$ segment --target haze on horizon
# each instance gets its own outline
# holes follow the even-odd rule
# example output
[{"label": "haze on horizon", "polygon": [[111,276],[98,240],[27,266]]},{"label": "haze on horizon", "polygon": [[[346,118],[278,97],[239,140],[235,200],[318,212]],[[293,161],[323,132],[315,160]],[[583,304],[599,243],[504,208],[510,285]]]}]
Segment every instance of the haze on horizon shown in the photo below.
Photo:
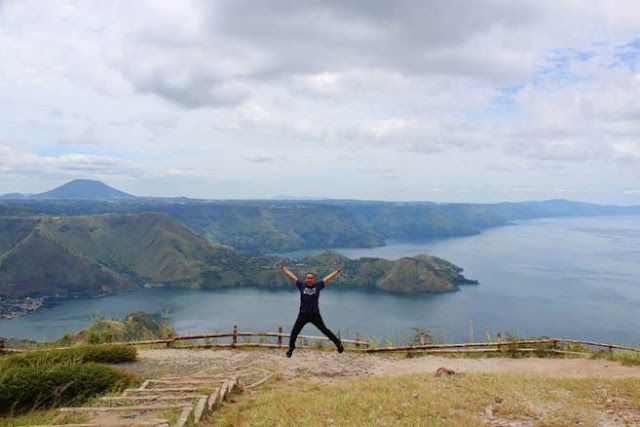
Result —
[{"label": "haze on horizon", "polygon": [[284,194],[291,196],[391,200],[428,200],[442,202],[495,202],[560,198],[606,204],[640,204],[640,20],[640,3],[635,0],[605,1],[496,0],[472,1],[229,1],[133,2],[0,0],[0,193],[40,193],[75,178],[99,179],[125,192],[142,196],[183,196],[199,198],[267,198]]}]

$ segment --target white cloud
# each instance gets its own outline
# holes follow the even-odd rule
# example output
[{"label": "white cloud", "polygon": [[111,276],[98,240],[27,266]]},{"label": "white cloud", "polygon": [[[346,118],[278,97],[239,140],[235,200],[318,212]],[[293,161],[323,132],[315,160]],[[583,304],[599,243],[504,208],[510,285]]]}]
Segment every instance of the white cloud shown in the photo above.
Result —
[{"label": "white cloud", "polygon": [[149,165],[143,162],[128,160],[112,156],[105,156],[76,153],[72,153],[54,156],[50,155],[39,155],[31,153],[18,151],[8,145],[0,145],[0,174],[25,177],[36,175],[46,178],[62,178],[66,179],[83,178],[127,178],[131,179],[161,177],[167,175],[186,175],[186,171],[176,167],[167,167],[159,164]]},{"label": "white cloud", "polygon": [[[35,176],[120,173],[133,177],[197,177],[188,189],[175,187],[178,194],[199,187],[202,196],[220,187],[246,195],[281,194],[272,187],[298,185],[290,194],[323,189],[312,179],[334,179],[342,185],[326,186],[357,196],[358,192],[380,191],[380,197],[422,197],[421,181],[445,190],[480,178],[494,184],[509,178],[516,188],[538,188],[554,197],[555,189],[598,185],[597,175],[614,189],[635,187],[640,179],[633,166],[640,157],[640,30],[637,25],[640,3],[634,0],[589,3],[589,8],[580,2],[487,0],[482,7],[471,7],[468,1],[435,2],[431,1],[277,1],[93,2],[2,1],[0,8],[0,50],[12,60],[0,62],[0,141],[12,150],[1,160],[0,177],[20,173],[20,163]],[[293,178],[319,164],[330,164],[331,173],[298,181]],[[384,172],[344,177],[360,168],[360,160]],[[245,186],[214,186],[221,180],[253,183]],[[406,189],[396,194],[392,185]],[[476,192],[496,190],[488,186]]]},{"label": "white cloud", "polygon": [[627,141],[623,141],[612,144],[612,149],[614,158],[622,160],[640,160],[640,143],[638,143]]}]

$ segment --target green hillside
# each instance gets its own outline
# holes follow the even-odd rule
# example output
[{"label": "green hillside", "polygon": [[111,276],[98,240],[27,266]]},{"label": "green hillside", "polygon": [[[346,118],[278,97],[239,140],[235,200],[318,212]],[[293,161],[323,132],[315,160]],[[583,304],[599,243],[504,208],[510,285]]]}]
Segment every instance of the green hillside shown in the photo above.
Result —
[{"label": "green hillside", "polygon": [[36,218],[8,217],[0,217],[0,254],[4,253],[12,248],[16,245],[33,231],[40,221]]},{"label": "green hillside", "polygon": [[[227,246],[209,242],[178,221],[164,214],[147,212],[136,214],[114,214],[5,218],[0,220],[0,296],[11,297],[38,296],[92,296],[140,288],[145,282],[198,289],[211,289],[242,286],[255,286],[276,288],[289,287],[290,283],[277,267],[279,259],[263,255],[241,252]],[[437,258],[422,256],[394,261],[371,258],[349,260],[334,252],[324,252],[297,262],[326,273],[342,265],[346,270],[345,276],[336,282],[341,286],[370,287],[393,292],[444,292],[458,290],[457,284],[465,282],[458,267]]]},{"label": "green hillside", "polygon": [[1,222],[0,237],[3,251],[0,255],[0,294],[13,296],[30,295],[66,296],[75,295],[96,295],[137,288],[144,282],[184,285],[198,287],[203,272],[216,267],[217,263],[228,263],[232,260],[242,258],[233,249],[209,243],[175,220],[165,215],[153,213],[142,214],[74,216],[13,219],[6,219]]},{"label": "green hillside", "polygon": [[198,236],[175,220],[165,215],[154,213],[129,215],[104,215],[52,218],[44,219],[41,225],[54,239],[75,252],[80,253],[122,274],[138,276],[158,283],[183,282],[197,278],[213,245]]},{"label": "green hillside", "polygon": [[100,263],[72,250],[54,239],[40,228],[36,228],[12,248],[0,255],[0,290],[3,296],[47,295],[52,296],[95,295],[120,291],[134,288],[135,284],[129,279],[124,277]]}]

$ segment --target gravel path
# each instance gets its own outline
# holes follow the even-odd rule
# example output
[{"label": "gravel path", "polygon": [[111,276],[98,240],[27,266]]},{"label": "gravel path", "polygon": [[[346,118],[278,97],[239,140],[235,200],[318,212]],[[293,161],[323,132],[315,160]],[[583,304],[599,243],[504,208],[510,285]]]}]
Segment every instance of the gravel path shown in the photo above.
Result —
[{"label": "gravel path", "polygon": [[617,362],[602,360],[576,359],[547,359],[537,358],[515,359],[500,358],[470,359],[460,359],[426,356],[404,359],[358,353],[346,352],[342,354],[332,351],[296,350],[291,359],[285,358],[285,349],[246,350],[175,349],[140,350],[138,362],[118,366],[135,372],[144,377],[152,377],[235,370],[255,366],[278,370],[286,378],[293,378],[299,376],[309,376],[324,382],[334,382],[345,378],[380,376],[391,376],[415,373],[433,373],[442,366],[452,369],[458,373],[470,372],[481,373],[512,373],[551,377],[570,377],[574,378],[595,377],[617,378],[626,377],[640,378],[640,367],[626,367]]}]

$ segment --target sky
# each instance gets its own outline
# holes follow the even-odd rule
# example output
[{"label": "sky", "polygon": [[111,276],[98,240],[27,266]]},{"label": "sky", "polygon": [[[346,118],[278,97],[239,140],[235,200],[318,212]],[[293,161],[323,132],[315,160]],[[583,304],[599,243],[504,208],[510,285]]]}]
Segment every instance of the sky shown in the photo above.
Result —
[{"label": "sky", "polygon": [[497,202],[561,198],[607,204],[640,204],[640,2],[636,0],[458,0],[214,1],[98,1],[0,0],[0,193],[45,191],[75,178],[96,179],[138,196],[181,196],[216,199],[267,198],[281,196],[450,202]]}]

